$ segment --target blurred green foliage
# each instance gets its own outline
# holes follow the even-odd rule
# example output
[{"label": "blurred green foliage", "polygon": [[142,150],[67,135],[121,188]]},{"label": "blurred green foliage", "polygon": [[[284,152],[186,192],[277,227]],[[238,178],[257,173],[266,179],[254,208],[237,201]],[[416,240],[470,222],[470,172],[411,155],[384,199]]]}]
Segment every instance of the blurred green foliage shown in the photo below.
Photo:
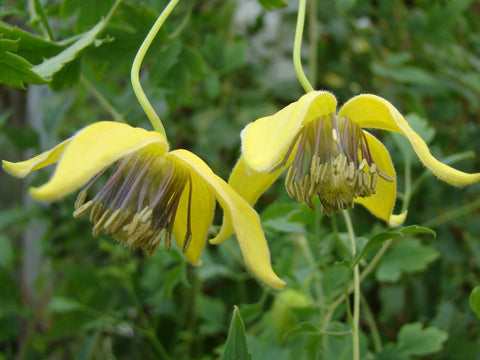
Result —
[{"label": "blurred green foliage", "polygon": [[[275,269],[289,284],[285,292],[274,292],[261,286],[245,271],[238,248],[232,239],[217,247],[207,246],[202,256],[203,266],[195,268],[187,264],[179,250],[159,250],[154,256],[121,247],[107,236],[92,238],[88,219],[72,219],[74,196],[49,204],[33,203],[26,189],[48,179],[49,169],[22,182],[0,172],[0,359],[210,359],[251,353],[253,359],[351,359],[351,338],[343,304],[331,307],[343,294],[349,271],[342,260],[350,261],[346,231],[341,217],[327,218],[289,200],[280,180],[257,203],[269,244]],[[480,146],[480,2],[471,0],[367,0],[317,0],[316,13],[318,37],[305,30],[304,63],[316,88],[332,90],[341,103],[361,92],[373,92],[393,102],[428,143],[434,155],[465,171],[480,170]],[[0,158],[17,161],[49,148],[87,124],[104,119],[124,120],[133,125],[151,128],[132,91],[129,78],[130,67],[139,45],[167,1],[159,0],[123,0],[106,21],[114,0],[89,1],[4,1],[0,3],[0,83],[0,134]],[[376,237],[378,244],[390,242],[390,247],[362,283],[361,359],[412,359],[427,355],[429,359],[469,360],[480,359],[480,323],[477,317],[480,276],[479,184],[463,189],[448,187],[426,172],[402,137],[376,133],[390,150],[399,180],[399,210],[406,186],[413,190],[406,225],[417,224],[435,229],[436,238],[416,233],[377,240],[387,228],[358,206],[351,212],[360,247]],[[239,131],[249,122],[274,112],[302,95],[290,58],[297,10],[293,0],[284,9],[282,0],[182,1],[159,33],[145,60],[140,80],[164,124],[172,147],[187,148],[202,157],[225,180],[239,154]],[[360,263],[363,272],[383,247],[371,247]],[[246,339],[248,349],[236,348]]]}]

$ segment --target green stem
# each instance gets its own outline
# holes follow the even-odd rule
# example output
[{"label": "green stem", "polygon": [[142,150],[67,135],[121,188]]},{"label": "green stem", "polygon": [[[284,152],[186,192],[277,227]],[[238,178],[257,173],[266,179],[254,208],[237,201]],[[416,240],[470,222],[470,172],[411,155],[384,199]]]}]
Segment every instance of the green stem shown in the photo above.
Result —
[{"label": "green stem", "polygon": [[405,156],[405,175],[404,173],[405,179],[404,178],[405,184],[405,191],[404,196],[401,213],[408,210],[409,205],[412,193],[412,189],[411,168],[411,160],[409,156]]},{"label": "green stem", "polygon": [[42,5],[39,0],[33,0],[33,4],[31,0],[30,2],[29,0],[29,9],[31,10],[32,18],[31,20],[34,22],[38,20],[41,22],[46,32],[48,39],[48,40],[53,41],[53,38],[54,39],[52,30],[48,22],[48,20]]},{"label": "green stem", "polygon": [[317,76],[317,72],[318,54],[317,50],[318,42],[318,33],[317,10],[317,0],[310,0],[308,12],[309,34],[309,64],[308,71],[310,80],[314,87],[315,87]]},{"label": "green stem", "polygon": [[108,13],[105,19],[105,27],[107,23],[108,24],[111,19],[111,18],[118,7],[122,1],[123,0],[116,0],[112,7]]},{"label": "green stem", "polygon": [[375,353],[380,353],[382,350],[382,346],[380,334],[376,323],[375,320],[374,316],[366,299],[362,293],[362,306],[364,317],[366,321],[367,322],[371,333],[374,346],[375,350]]},{"label": "green stem", "polygon": [[[358,264],[354,266],[353,275],[354,279],[353,288],[354,297],[353,312],[353,320],[351,324],[352,332],[353,360],[360,360],[359,333],[359,325],[360,303],[360,281],[359,266]],[[344,210],[342,212],[347,228],[349,236],[352,256],[353,259],[356,254],[356,244],[354,231],[349,212]],[[347,292],[348,295],[348,289]]]},{"label": "green stem", "polygon": [[113,117],[114,121],[121,122],[126,122],[122,115],[115,109],[101,93],[97,90],[93,84],[82,75],[80,78],[80,80],[82,83],[87,89],[97,100],[110,114]]},{"label": "green stem", "polygon": [[135,304],[137,309],[144,319],[147,324],[147,329],[142,329],[143,334],[148,338],[158,354],[160,359],[171,360],[171,359],[160,340],[158,338],[155,331],[152,326],[150,320],[148,316],[144,311],[143,306],[138,297],[136,293],[135,289],[133,285],[133,279],[129,276],[126,280],[125,285],[128,292]]},{"label": "green stem", "polygon": [[[362,282],[373,270],[376,266],[384,254],[392,244],[397,238],[393,238],[395,239],[390,239],[385,242],[382,247],[374,257],[365,268],[360,275],[360,282]],[[329,310],[324,320],[322,328],[324,330],[327,326],[331,319],[335,310],[345,299],[345,294],[341,294],[329,307]],[[354,283],[348,288],[348,295],[354,290]]]},{"label": "green stem", "polygon": [[140,82],[139,75],[141,64],[151,44],[161,27],[175,7],[178,4],[179,0],[170,0],[169,2],[157,19],[138,50],[132,65],[131,72],[131,81],[133,89],[137,98],[145,113],[149,119],[152,125],[154,130],[166,136],[166,133],[163,124],[145,94]]},{"label": "green stem", "polygon": [[422,226],[429,227],[434,227],[440,224],[446,223],[454,219],[468,214],[480,207],[480,198],[470,203],[456,208],[445,213],[426,222],[422,224]]},{"label": "green stem", "polygon": [[307,78],[302,67],[301,58],[301,45],[302,41],[305,18],[306,2],[308,0],[300,0],[299,5],[295,35],[294,43],[293,56],[293,61],[295,70],[299,81],[304,89],[307,93],[315,90],[314,89]]}]

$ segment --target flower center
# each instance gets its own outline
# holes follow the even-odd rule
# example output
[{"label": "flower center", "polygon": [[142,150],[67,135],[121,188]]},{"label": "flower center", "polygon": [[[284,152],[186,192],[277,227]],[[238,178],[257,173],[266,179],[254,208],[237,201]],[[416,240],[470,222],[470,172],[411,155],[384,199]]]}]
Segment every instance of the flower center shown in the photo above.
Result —
[{"label": "flower center", "polygon": [[373,160],[370,152],[366,136],[360,126],[345,116],[332,115],[324,116],[305,124],[293,140],[282,161],[271,171],[273,172],[284,166],[287,162],[296,145],[294,158],[286,177],[286,188],[289,196],[305,203],[313,209],[312,200],[317,194],[322,204],[322,210],[328,217],[338,212],[342,209],[351,209],[354,205],[354,198],[371,196],[375,193],[378,180],[378,176],[391,183],[394,179],[379,169]]},{"label": "flower center", "polygon": [[182,251],[187,252],[191,241],[191,211],[192,189],[190,174],[183,168],[169,159],[161,158],[156,155],[143,154],[138,152],[120,159],[109,178],[97,194],[90,200],[85,202],[88,190],[103,172],[97,175],[79,194],[75,203],[74,217],[78,217],[90,211],[90,220],[94,225],[92,231],[94,237],[98,236],[102,232],[111,234],[128,246],[139,247],[147,251],[151,255],[156,251],[163,237],[165,237],[165,248],[171,249],[173,225],[182,193],[187,185],[189,189],[187,213],[187,228]]}]

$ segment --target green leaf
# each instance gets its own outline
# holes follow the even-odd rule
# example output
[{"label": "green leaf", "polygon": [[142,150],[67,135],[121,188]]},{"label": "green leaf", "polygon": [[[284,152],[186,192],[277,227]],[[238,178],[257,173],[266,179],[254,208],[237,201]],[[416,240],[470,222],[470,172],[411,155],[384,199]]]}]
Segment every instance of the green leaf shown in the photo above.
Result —
[{"label": "green leaf", "polygon": [[45,40],[19,28],[11,26],[5,23],[0,21],[0,34],[3,34],[4,39],[16,40],[19,41],[18,46],[16,50],[16,54],[24,58],[29,62],[33,64],[37,64],[43,61],[43,59],[51,57],[59,53],[64,47],[55,43]]},{"label": "green leaf", "polygon": [[77,301],[73,299],[64,297],[54,297],[50,303],[49,307],[51,311],[58,313],[63,313],[81,310],[85,309],[85,306]]},{"label": "green leaf", "polygon": [[200,295],[198,301],[198,316],[203,320],[200,326],[200,334],[213,335],[220,332],[224,330],[224,321],[226,313],[225,303],[221,299],[209,297],[204,295]]},{"label": "green leaf", "polygon": [[398,347],[391,343],[389,343],[383,348],[381,352],[376,355],[375,360],[411,360],[411,359],[408,355],[403,353],[399,351]]},{"label": "green leaf", "polygon": [[226,45],[224,49],[223,60],[223,65],[221,71],[222,74],[226,74],[243,66],[245,63],[246,43],[242,41],[239,41],[234,43]]},{"label": "green leaf", "polygon": [[356,256],[351,265],[352,268],[370,251],[374,248],[382,244],[386,241],[393,238],[397,237],[402,236],[402,233],[398,231],[387,231],[376,235],[370,239]]},{"label": "green leaf", "polygon": [[401,329],[399,333],[397,346],[400,351],[409,355],[426,355],[435,353],[441,350],[444,342],[448,337],[449,334],[435,327],[430,327],[423,329],[421,323],[417,322],[417,323],[406,324]]},{"label": "green leaf", "polygon": [[414,85],[429,86],[431,87],[438,86],[439,82],[436,78],[426,71],[418,67],[409,65],[405,65],[396,67],[385,67],[378,63],[373,63],[371,67],[373,73],[377,75],[385,77],[393,80],[399,83]]},{"label": "green leaf", "polygon": [[90,28],[106,14],[107,14],[113,4],[115,0],[84,0],[80,1],[76,0],[63,0],[61,11],[63,16],[77,13],[77,18],[75,22],[75,29],[78,31],[83,31],[86,29]]},{"label": "green leaf", "polygon": [[433,237],[437,237],[435,231],[426,227],[422,227],[417,225],[412,225],[407,227],[399,229],[398,231],[400,231],[403,235],[422,234],[429,234],[433,236]]},{"label": "green leaf", "polygon": [[306,310],[312,307],[312,300],[305,294],[298,290],[288,288],[277,294],[272,307],[272,325],[277,336],[277,340],[279,343],[283,342],[285,335],[296,328],[299,322],[297,316],[296,318],[295,310]]},{"label": "green leaf", "polygon": [[44,79],[50,79],[67,64],[75,60],[83,50],[92,45],[94,45],[97,38],[106,25],[106,20],[102,20],[90,30],[81,35],[80,38],[71,45],[57,55],[44,61],[31,69]]},{"label": "green leaf", "polygon": [[289,5],[283,0],[259,0],[259,2],[265,9],[270,10],[274,10],[279,8],[283,8]]},{"label": "green leaf", "polygon": [[480,320],[480,286],[476,286],[472,291],[469,299],[470,307],[475,313]]},{"label": "green leaf", "polygon": [[222,360],[250,360],[252,359],[251,355],[248,351],[244,324],[239,312],[238,307],[234,305],[234,311],[232,321],[229,330],[227,339],[224,350]]},{"label": "green leaf", "polygon": [[7,210],[0,211],[0,231],[8,227],[16,225],[21,225],[30,218],[32,217],[32,211],[27,211],[22,207],[13,207]]},{"label": "green leaf", "polygon": [[356,256],[351,266],[355,266],[367,253],[377,246],[382,244],[386,241],[393,238],[401,236],[409,235],[418,234],[422,233],[431,235],[436,236],[435,232],[430,229],[425,227],[421,227],[417,225],[413,225],[404,228],[386,231],[376,235],[369,240],[361,249]]},{"label": "green leaf", "polygon": [[8,237],[3,234],[0,234],[0,266],[2,266],[6,269],[8,270],[12,270],[13,269],[14,261],[14,248],[11,241]]},{"label": "green leaf", "polygon": [[376,271],[376,276],[379,281],[386,281],[393,282],[398,281],[403,273],[411,273],[425,270],[428,264],[438,258],[439,252],[432,248],[421,244],[419,239],[406,239],[394,245],[383,257]]},{"label": "green leaf", "polygon": [[0,83],[19,88],[25,88],[24,83],[43,84],[47,82],[43,79],[32,70],[32,65],[27,60],[12,52],[17,50],[19,42],[19,40],[0,39]]}]

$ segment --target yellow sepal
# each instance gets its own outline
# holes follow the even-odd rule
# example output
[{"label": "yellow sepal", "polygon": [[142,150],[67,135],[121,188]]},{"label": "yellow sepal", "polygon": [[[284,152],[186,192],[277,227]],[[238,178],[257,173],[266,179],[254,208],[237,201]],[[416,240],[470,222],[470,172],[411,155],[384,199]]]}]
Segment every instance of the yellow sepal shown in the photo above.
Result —
[{"label": "yellow sepal", "polygon": [[201,159],[189,151],[180,149],[170,152],[168,156],[175,156],[194,172],[200,176],[215,194],[217,199],[224,211],[226,215],[230,220],[235,231],[245,263],[252,273],[265,283],[275,289],[279,289],[285,287],[285,282],[276,275],[271,267],[269,249],[257,214],[249,204],[235,192],[232,188],[216,175],[212,171]]},{"label": "yellow sepal", "polygon": [[25,161],[15,163],[3,160],[2,163],[3,167],[7,172],[13,176],[20,178],[24,178],[32,172],[57,162],[59,158],[62,154],[66,146],[68,146],[72,139],[71,138],[64,141],[52,149],[30,159]]},{"label": "yellow sepal", "polygon": [[[245,160],[242,156],[235,166],[229,179],[228,184],[245,200],[251,205],[254,205],[258,199],[272,184],[280,175],[284,169],[281,169],[272,174],[265,171],[259,172],[249,168],[246,164]],[[228,218],[224,216],[222,223],[222,227],[216,237],[210,240],[210,243],[214,244],[218,244],[222,242],[232,235],[234,231],[231,223]]]},{"label": "yellow sepal", "polygon": [[134,128],[126,124],[105,121],[95,123],[81,130],[71,138],[69,143],[65,146],[59,159],[57,167],[51,179],[45,184],[37,188],[30,188],[31,195],[39,200],[53,200],[64,196],[86,185],[89,180],[104,169],[122,157],[148,146],[148,150],[162,156],[168,151],[168,144],[164,136],[159,133],[138,128]]},{"label": "yellow sepal", "polygon": [[396,175],[393,164],[387,149],[385,147],[381,142],[368,132],[364,131],[367,138],[369,148],[375,163],[380,170],[390,176],[394,181],[390,182],[378,176],[378,181],[376,189],[376,193],[368,197],[358,197],[354,199],[355,202],[360,204],[367,208],[371,213],[393,226],[398,226],[405,220],[406,214],[392,215],[393,210],[396,198],[396,188],[397,184],[396,179]]},{"label": "yellow sepal", "polygon": [[427,145],[417,133],[410,127],[408,123],[396,108],[388,101],[378,96],[369,94],[363,94],[355,97],[348,101],[339,111],[339,115],[345,115],[347,116],[362,127],[371,128],[376,128],[401,133],[408,139],[421,162],[439,178],[444,181],[453,185],[461,186],[471,184],[480,180],[480,173],[469,174],[455,169],[439,161],[431,155]]},{"label": "yellow sepal", "polygon": [[296,102],[289,105],[273,115],[261,118],[251,123],[244,128],[241,133],[242,147],[242,155],[245,159],[249,167],[259,172],[270,170],[281,161],[288,148],[296,135],[303,124],[320,117],[334,113],[336,106],[336,99],[331,93],[323,91],[314,91],[303,96]]},{"label": "yellow sepal", "polygon": [[[190,167],[187,168],[190,174],[191,181],[185,188],[183,192],[178,206],[173,229],[175,239],[180,249],[182,250],[187,229],[188,207],[190,192],[190,183],[192,186],[190,209],[190,228],[192,231],[190,244],[187,251],[184,254],[188,261],[194,265],[201,265],[200,256],[207,239],[208,230],[213,220],[215,207],[215,196],[210,187],[197,172],[192,171]],[[175,150],[164,157],[169,158],[179,163],[181,167],[185,164],[175,156]]]}]

